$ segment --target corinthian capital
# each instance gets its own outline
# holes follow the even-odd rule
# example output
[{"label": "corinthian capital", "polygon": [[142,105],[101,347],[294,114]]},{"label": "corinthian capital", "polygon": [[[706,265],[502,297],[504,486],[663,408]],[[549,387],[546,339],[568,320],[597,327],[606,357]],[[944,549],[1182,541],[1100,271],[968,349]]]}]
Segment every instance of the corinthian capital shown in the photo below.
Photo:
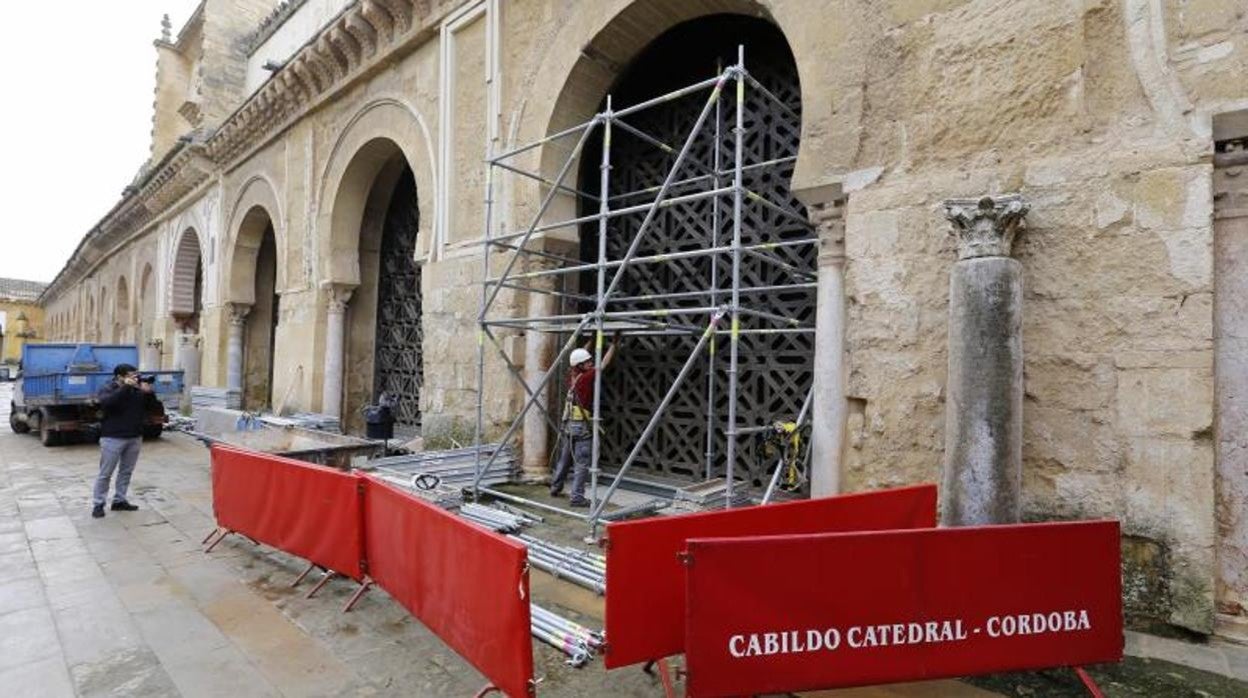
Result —
[{"label": "corinthian capital", "polygon": [[251,310],[252,306],[248,304],[236,303],[231,303],[228,305],[229,315],[229,321],[231,325],[238,327],[242,327],[245,323],[247,317]]},{"label": "corinthian capital", "polygon": [[1010,257],[1013,241],[1029,207],[1018,193],[993,197],[987,196],[977,199],[948,199],[944,205],[947,219],[951,221],[958,238],[958,259],[966,259],[980,257]]},{"label": "corinthian capital", "polygon": [[325,292],[325,298],[328,312],[333,313],[340,314],[344,313],[356,286],[338,283],[322,282],[322,288]]}]

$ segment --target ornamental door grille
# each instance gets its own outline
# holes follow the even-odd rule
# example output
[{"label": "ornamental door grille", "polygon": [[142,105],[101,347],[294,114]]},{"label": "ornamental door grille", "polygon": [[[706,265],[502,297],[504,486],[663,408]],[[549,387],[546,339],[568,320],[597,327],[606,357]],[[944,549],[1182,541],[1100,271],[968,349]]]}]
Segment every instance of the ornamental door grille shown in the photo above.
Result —
[{"label": "ornamental door grille", "polygon": [[[624,342],[614,364],[603,374],[603,468],[616,468],[623,462],[696,343],[696,335],[686,336],[631,336]],[[812,382],[814,334],[744,334],[741,339],[739,357],[738,426],[745,427],[795,419]],[[789,62],[752,55],[747,45],[747,69],[793,111],[785,111],[756,89],[746,90],[744,166],[797,156],[800,136],[800,89],[795,70]],[[633,466],[656,473],[701,478],[706,469],[709,360],[698,362]],[[636,254],[640,256],[694,250],[729,243],[733,234],[731,195],[719,198],[718,233],[714,235],[715,204],[709,199],[667,207],[655,218]],[[800,215],[800,220],[786,217],[745,199],[741,243],[745,245],[811,237],[805,210],[789,189],[794,163],[744,171],[744,186]],[[615,195],[661,185],[677,158],[617,128],[612,139],[611,193]],[[712,287],[712,262],[706,256],[646,265],[630,265],[617,296],[706,291]],[[678,150],[689,134],[707,97],[700,93],[639,114],[628,122]],[[781,292],[742,292],[741,304],[813,325],[816,296],[811,288]],[[712,476],[724,475],[728,349],[728,335],[719,335],[715,346],[714,449]],[[730,186],[734,152],[735,84],[729,83],[720,102],[718,137],[720,178],[717,186]],[[677,182],[713,171],[716,144],[714,114],[676,177]],[[741,287],[745,289],[777,285],[790,272],[742,254]],[[622,259],[645,215],[639,214],[609,219],[608,258]],[[751,437],[739,437],[737,471],[756,485],[764,484],[769,463],[758,463]],[[814,277],[817,249],[810,245],[775,249],[770,253]],[[674,307],[724,306],[730,295],[722,291],[713,299],[705,294],[669,302]],[[718,290],[731,286],[731,257],[720,255],[713,277]],[[584,168],[583,185],[596,193],[599,149],[586,150],[593,166]],[[582,232],[582,257],[593,260],[597,253],[596,229]],[[671,190],[673,196],[712,188],[704,181]],[[653,302],[612,304],[611,310],[654,308]],[[741,329],[762,327],[761,322],[742,315]],[[592,292],[594,279],[581,278],[581,288]],[[632,203],[625,199],[611,202],[616,208]]]},{"label": "ornamental door grille", "polygon": [[422,348],[423,344],[420,267],[414,260],[419,218],[415,182],[411,170],[407,169],[399,179],[385,217],[381,241],[375,347],[374,399],[378,398],[383,392],[399,401],[395,410],[396,426],[405,432],[418,432],[421,425],[420,397],[423,380]]}]

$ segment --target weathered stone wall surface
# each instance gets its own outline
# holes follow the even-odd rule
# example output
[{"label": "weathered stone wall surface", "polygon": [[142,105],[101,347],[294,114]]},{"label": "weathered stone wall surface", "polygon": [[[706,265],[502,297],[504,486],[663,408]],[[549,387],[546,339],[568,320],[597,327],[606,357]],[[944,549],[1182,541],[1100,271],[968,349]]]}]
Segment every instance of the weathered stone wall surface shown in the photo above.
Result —
[{"label": "weathered stone wall surface", "polygon": [[[1025,354],[1024,517],[1030,519],[1113,517],[1124,521],[1128,609],[1204,632],[1211,628],[1213,546],[1212,313],[1211,142],[1196,118],[1232,95],[1202,67],[1166,71],[1172,91],[1159,96],[1153,69],[1139,54],[1167,46],[1142,46],[1138,23],[1176,19],[1124,15],[1149,11],[1138,3],[962,3],[932,3],[933,12],[896,23],[873,58],[868,90],[863,164],[884,165],[879,181],[850,195],[847,225],[851,393],[865,404],[852,424],[847,480],[851,489],[937,478],[943,437],[947,285],[953,243],[936,205],[946,197],[1019,190],[1032,207],[1017,252],[1024,271],[1023,345]],[[1241,35],[1218,70],[1238,71],[1229,54],[1248,50]],[[1160,100],[1179,101],[1189,79],[1186,107],[1173,113]],[[1159,553],[1168,557],[1160,572],[1150,562]]]}]

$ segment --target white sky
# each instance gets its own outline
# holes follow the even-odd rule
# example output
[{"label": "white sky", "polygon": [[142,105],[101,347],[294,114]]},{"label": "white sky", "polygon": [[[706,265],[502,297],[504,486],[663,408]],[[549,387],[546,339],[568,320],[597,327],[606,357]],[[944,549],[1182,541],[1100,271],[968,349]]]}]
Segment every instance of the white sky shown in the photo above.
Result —
[{"label": "white sky", "polygon": [[13,2],[4,7],[4,38],[0,43],[0,65],[4,66],[3,101],[0,105],[0,276],[50,282],[69,257],[84,234],[119,200],[122,191],[148,156],[157,54],[152,42],[160,36],[161,15],[170,14],[174,37],[199,0],[72,0],[57,3]]}]

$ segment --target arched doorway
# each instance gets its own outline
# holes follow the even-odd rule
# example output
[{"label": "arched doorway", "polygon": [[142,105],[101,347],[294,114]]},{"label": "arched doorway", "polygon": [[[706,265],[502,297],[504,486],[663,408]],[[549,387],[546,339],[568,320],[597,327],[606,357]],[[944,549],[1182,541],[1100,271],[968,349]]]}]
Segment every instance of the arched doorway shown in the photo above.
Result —
[{"label": "arched doorway", "polygon": [[108,288],[101,286],[99,293],[99,313],[91,318],[94,328],[93,334],[95,341],[105,343],[113,343],[115,338],[111,337],[113,308],[109,304]]},{"label": "arched doorway", "polygon": [[136,335],[136,340],[141,344],[145,344],[153,339],[152,334],[152,328],[155,318],[155,297],[152,291],[153,278],[152,280],[153,271],[150,264],[145,264],[139,278],[138,297],[138,313]]},{"label": "arched doorway", "polygon": [[241,384],[244,409],[259,410],[272,407],[277,326],[280,314],[280,297],[278,293],[277,239],[271,215],[262,205],[252,205],[243,215],[235,240],[230,271],[230,298],[236,301],[235,305],[247,308],[242,328],[242,351]]},{"label": "arched doorway", "polygon": [[170,287],[170,313],[185,333],[198,334],[203,298],[203,270],[200,241],[197,232],[192,228],[187,228],[179,237],[175,251]]},{"label": "arched doorway", "polygon": [[[676,25],[651,42],[624,70],[609,91],[617,110],[714,76],[737,60],[737,46],[744,46],[748,72],[784,103],[782,107],[756,89],[745,91],[746,163],[783,162],[781,166],[745,170],[743,185],[803,217],[806,211],[789,189],[800,140],[801,91],[795,60],[781,31],[769,21],[751,16],[723,14],[702,17]],[[633,447],[667,387],[672,384],[697,340],[691,336],[633,336],[604,377],[603,465],[618,465]],[[726,415],[727,361],[713,359],[697,363],[633,467],[686,477],[723,474],[726,442],[720,427],[708,447],[708,402],[715,422],[722,425]],[[813,381],[813,334],[742,334],[739,353],[737,426],[748,427],[795,418]],[[709,199],[662,208],[635,255],[665,255],[717,246],[732,237],[731,198],[723,198],[718,213]],[[657,265],[637,265],[628,269],[617,295],[630,297],[686,293],[690,296],[671,301],[675,308],[726,304],[727,298],[693,294],[730,285],[730,266],[722,256],[713,269],[711,256]],[[661,186],[677,155],[617,128],[611,150],[611,196]],[[734,146],[735,90],[728,90],[676,179],[683,180],[730,167]],[[706,102],[705,92],[667,101],[627,119],[630,125],[679,150]],[[747,199],[743,209],[744,245],[810,238],[809,228]],[[750,293],[749,307],[812,324],[815,311],[815,294],[791,289]],[[608,258],[622,259],[645,215],[645,211],[610,219],[607,238]],[[781,285],[784,269],[748,255],[741,260],[742,287],[758,289]],[[737,470],[756,486],[765,484],[768,461],[754,457],[753,438],[737,437]],[[588,142],[580,163],[580,189],[598,192],[601,136]],[[814,274],[817,249],[807,245],[773,250],[784,263]],[[597,260],[598,231],[595,223],[581,229],[582,260]],[[593,289],[593,280],[585,277],[580,287]],[[730,172],[716,186],[731,184]],[[653,301],[643,300],[635,308],[651,307]]]},{"label": "arched doorway", "polygon": [[173,351],[173,367],[184,371],[184,382],[188,395],[191,387],[200,384],[200,371],[199,335],[203,300],[203,266],[199,236],[193,228],[186,228],[176,242],[169,291],[169,311],[178,328]]},{"label": "arched doorway", "polygon": [[121,276],[118,281],[117,288],[116,307],[114,311],[113,322],[111,333],[113,342],[129,342],[131,339],[130,335],[131,311],[128,285],[125,277]]},{"label": "arched doorway", "polygon": [[423,384],[421,270],[415,259],[420,214],[414,173],[395,141],[377,137],[363,145],[346,168],[335,202],[334,226],[358,226],[359,285],[353,292],[347,309],[343,421],[351,429],[362,429],[361,408],[378,400],[383,392],[396,401],[396,431],[406,435],[418,435],[421,425],[421,389]]}]

